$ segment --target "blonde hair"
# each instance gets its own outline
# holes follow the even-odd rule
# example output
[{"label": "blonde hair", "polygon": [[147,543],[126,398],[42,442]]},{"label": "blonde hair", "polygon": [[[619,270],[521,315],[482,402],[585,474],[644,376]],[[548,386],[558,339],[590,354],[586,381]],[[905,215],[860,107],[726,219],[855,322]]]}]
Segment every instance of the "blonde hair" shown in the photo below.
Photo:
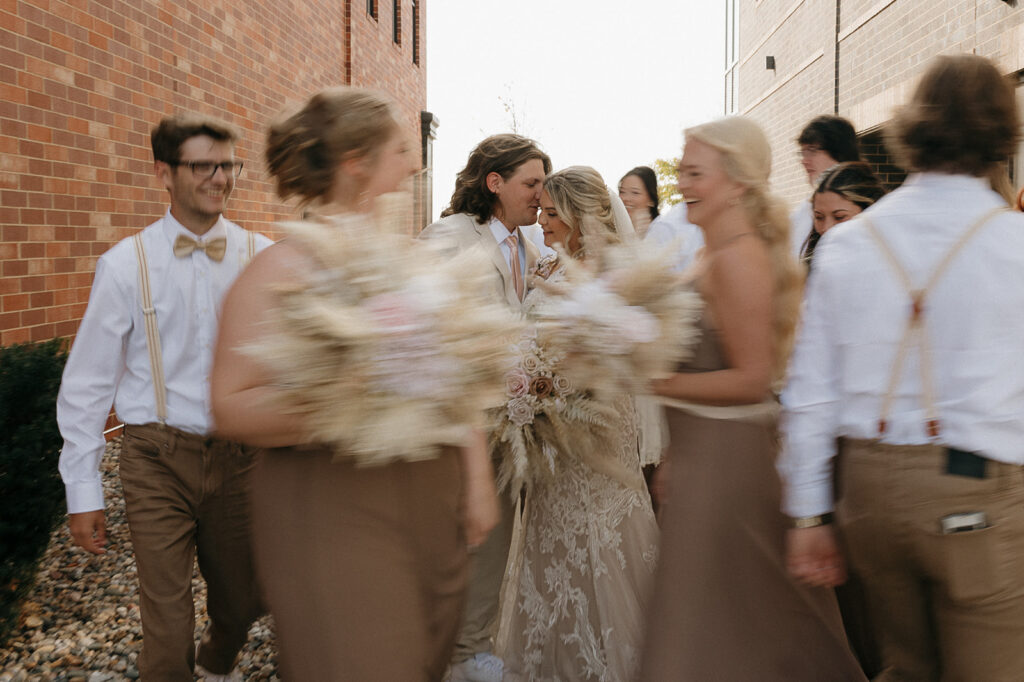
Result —
[{"label": "blonde hair", "polygon": [[792,345],[801,304],[803,273],[791,253],[790,238],[790,224],[786,205],[770,191],[768,180],[771,170],[771,148],[765,135],[759,126],[749,119],[733,115],[684,130],[686,140],[697,140],[717,150],[721,155],[724,170],[730,179],[746,187],[740,202],[750,221],[768,248],[774,278],[773,305],[773,335],[775,359],[774,378],[779,379],[784,375]]},{"label": "blonde hair", "polygon": [[[303,204],[323,202],[334,186],[339,165],[345,159],[364,156],[373,157],[399,128],[393,104],[383,95],[370,90],[350,87],[334,87],[315,93],[298,111],[281,117],[269,127],[265,154],[268,170],[275,180],[277,193],[282,200],[297,195]],[[359,188],[345,188],[349,194],[355,194]]]},{"label": "blonde hair", "polygon": [[590,248],[592,252],[604,245],[622,241],[617,231],[609,191],[601,175],[589,166],[572,166],[551,174],[545,178],[543,186],[550,196],[560,219],[572,232],[580,235],[583,252]]}]

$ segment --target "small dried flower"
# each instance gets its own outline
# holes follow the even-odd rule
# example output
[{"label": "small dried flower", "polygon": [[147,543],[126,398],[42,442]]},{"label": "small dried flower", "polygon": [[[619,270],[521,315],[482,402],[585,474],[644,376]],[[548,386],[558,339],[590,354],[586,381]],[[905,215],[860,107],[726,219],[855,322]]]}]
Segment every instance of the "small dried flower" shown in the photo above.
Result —
[{"label": "small dried flower", "polygon": [[520,368],[515,368],[506,375],[506,390],[508,395],[514,398],[526,395],[530,386],[530,376]]},{"label": "small dried flower", "polygon": [[535,411],[527,398],[523,397],[511,399],[507,404],[507,413],[509,421],[516,427],[522,427],[533,423]]},{"label": "small dried flower", "polygon": [[530,393],[542,399],[550,395],[553,389],[553,383],[551,378],[543,376],[533,377],[529,387]]},{"label": "small dried flower", "polygon": [[542,363],[539,357],[531,352],[523,355],[520,365],[522,369],[532,375],[536,373],[541,367]]}]

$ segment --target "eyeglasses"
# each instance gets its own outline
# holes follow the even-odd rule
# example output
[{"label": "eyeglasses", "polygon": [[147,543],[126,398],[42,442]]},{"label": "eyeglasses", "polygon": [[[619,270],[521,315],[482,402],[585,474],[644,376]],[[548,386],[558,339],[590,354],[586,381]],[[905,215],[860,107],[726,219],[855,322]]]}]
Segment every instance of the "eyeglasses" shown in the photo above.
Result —
[{"label": "eyeglasses", "polygon": [[173,167],[186,166],[190,168],[195,178],[204,180],[212,178],[216,173],[218,168],[227,176],[239,177],[243,167],[243,162],[239,161],[226,161],[222,162],[204,161],[176,161],[174,162],[166,162]]}]

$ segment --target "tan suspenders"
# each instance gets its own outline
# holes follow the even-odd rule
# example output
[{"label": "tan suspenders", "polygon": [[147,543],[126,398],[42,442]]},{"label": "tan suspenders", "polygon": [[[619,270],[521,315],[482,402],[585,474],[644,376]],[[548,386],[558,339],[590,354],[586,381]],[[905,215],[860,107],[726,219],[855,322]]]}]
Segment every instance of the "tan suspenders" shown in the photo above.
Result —
[{"label": "tan suspenders", "polygon": [[927,295],[941,278],[954,258],[974,235],[995,216],[1009,209],[997,208],[986,213],[972,224],[960,237],[939,263],[921,288],[914,287],[907,272],[868,216],[863,217],[866,227],[899,277],[911,301],[911,309],[890,376],[888,388],[883,398],[878,427],[879,438],[887,431],[888,418],[906,357],[910,347],[915,341],[920,353],[920,365],[922,389],[922,399],[925,408],[926,428],[929,438],[938,439],[941,427],[936,408],[930,347],[924,322]]},{"label": "tan suspenders", "polygon": [[[156,406],[157,419],[160,424],[165,424],[167,416],[166,395],[166,388],[158,323],[152,300],[152,292],[147,258],[140,231],[133,238],[138,263],[139,283],[142,308],[145,324],[145,330],[149,354]],[[246,230],[247,242],[247,256],[246,263],[252,260],[256,251],[256,235]]]},{"label": "tan suspenders", "polygon": [[155,396],[157,418],[160,424],[165,424],[167,415],[166,400],[166,389],[163,371],[162,352],[155,310],[152,301],[148,264],[141,233],[135,235],[133,239],[138,263],[140,293],[145,324],[145,329]]}]

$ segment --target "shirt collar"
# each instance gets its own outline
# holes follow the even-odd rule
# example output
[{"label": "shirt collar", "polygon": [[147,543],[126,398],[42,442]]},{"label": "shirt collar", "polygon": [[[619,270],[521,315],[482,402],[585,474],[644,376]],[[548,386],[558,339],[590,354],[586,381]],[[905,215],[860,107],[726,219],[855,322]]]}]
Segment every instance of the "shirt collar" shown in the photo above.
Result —
[{"label": "shirt collar", "polygon": [[510,233],[507,227],[498,219],[492,217],[488,226],[498,244],[502,244],[511,234],[518,234],[518,228],[514,231]]},{"label": "shirt collar", "polygon": [[910,187],[919,187],[923,189],[945,191],[976,191],[980,189],[992,189],[987,179],[963,174],[952,174],[933,172],[917,172],[909,175],[903,185]]},{"label": "shirt collar", "polygon": [[162,225],[164,233],[170,243],[173,244],[178,235],[184,235],[191,239],[204,243],[212,239],[220,237],[226,237],[227,232],[223,216],[220,216],[211,229],[201,236],[198,236],[183,226],[176,220],[168,209],[164,217]]}]

